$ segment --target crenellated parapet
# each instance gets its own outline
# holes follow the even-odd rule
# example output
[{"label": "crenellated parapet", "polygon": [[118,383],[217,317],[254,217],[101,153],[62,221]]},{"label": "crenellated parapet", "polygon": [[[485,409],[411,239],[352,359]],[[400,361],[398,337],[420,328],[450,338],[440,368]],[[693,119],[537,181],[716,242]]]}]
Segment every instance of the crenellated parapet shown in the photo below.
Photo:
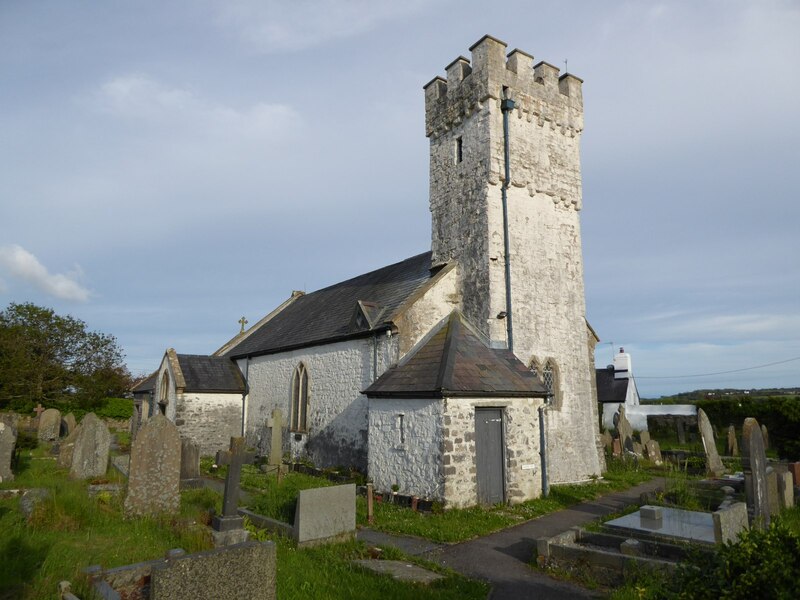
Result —
[{"label": "crenellated parapet", "polygon": [[446,78],[436,77],[424,86],[426,110],[426,136],[436,137],[458,125],[465,119],[492,103],[499,107],[505,87],[516,104],[515,116],[560,129],[563,134],[573,136],[583,130],[583,117],[582,80],[568,73],[559,76],[559,69],[543,61],[536,64],[532,55],[516,49],[506,55],[507,44],[487,34],[471,47],[471,60],[460,56],[446,67]]}]

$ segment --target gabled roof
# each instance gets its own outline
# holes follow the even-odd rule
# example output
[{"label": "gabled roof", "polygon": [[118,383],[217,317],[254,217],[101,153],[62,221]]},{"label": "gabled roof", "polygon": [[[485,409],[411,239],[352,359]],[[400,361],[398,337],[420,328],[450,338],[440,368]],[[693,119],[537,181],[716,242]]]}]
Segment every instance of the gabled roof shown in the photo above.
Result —
[{"label": "gabled roof", "polygon": [[596,369],[597,398],[599,402],[604,403],[610,402],[617,403],[624,403],[626,400],[628,385],[631,380],[627,378],[615,379],[615,371],[612,365],[604,369]]},{"label": "gabled roof", "polygon": [[177,354],[178,363],[185,382],[184,392],[220,392],[245,393],[245,382],[239,369],[229,358],[203,355]]},{"label": "gabled roof", "polygon": [[532,371],[511,352],[506,349],[492,349],[478,332],[473,329],[460,312],[453,311],[416,350],[412,350],[399,366],[390,369],[381,375],[364,393],[370,397],[452,397],[461,396],[484,397],[546,397],[548,392]]},{"label": "gabled roof", "polygon": [[[392,317],[408,298],[412,296],[435,276],[431,263],[431,253],[427,252],[402,261],[311,293],[300,296],[224,354],[233,358],[271,353],[353,337],[363,336],[388,327]],[[354,319],[357,309],[364,318]]]},{"label": "gabled roof", "polygon": [[155,371],[132,387],[130,392],[137,393],[143,393],[148,392],[154,390],[158,374],[158,371]]}]

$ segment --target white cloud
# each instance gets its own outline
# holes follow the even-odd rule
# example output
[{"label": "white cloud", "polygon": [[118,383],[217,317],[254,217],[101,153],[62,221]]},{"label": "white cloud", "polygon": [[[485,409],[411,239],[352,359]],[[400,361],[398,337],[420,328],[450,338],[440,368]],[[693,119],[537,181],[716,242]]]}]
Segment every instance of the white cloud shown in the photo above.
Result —
[{"label": "white cloud", "polygon": [[0,246],[0,266],[4,267],[8,274],[31,284],[43,292],[60,299],[84,302],[88,300],[90,292],[76,281],[81,272],[63,274],[51,274],[39,261],[34,255],[18,245]]},{"label": "white cloud", "polygon": [[297,126],[301,119],[297,112],[290,106],[283,104],[257,103],[247,108],[236,108],[206,100],[191,91],[163,84],[144,74],[127,74],[109,80],[102,84],[94,96],[97,106],[103,111],[119,117],[147,121],[163,126],[182,126],[196,133],[209,133],[228,137],[257,138],[269,137],[284,133]]},{"label": "white cloud", "polygon": [[232,0],[221,4],[219,17],[222,24],[235,28],[246,43],[258,51],[268,53],[294,51],[317,46],[336,39],[343,39],[371,31],[386,22],[416,14],[422,10],[430,8],[431,1],[417,0],[407,0],[403,3],[392,0],[320,0],[316,1],[300,0],[289,2],[278,0]]}]

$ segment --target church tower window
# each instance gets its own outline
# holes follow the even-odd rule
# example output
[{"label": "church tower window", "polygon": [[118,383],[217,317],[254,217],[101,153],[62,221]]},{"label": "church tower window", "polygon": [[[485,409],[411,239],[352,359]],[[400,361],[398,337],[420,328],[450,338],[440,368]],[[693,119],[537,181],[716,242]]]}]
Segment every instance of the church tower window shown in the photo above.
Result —
[{"label": "church tower window", "polygon": [[291,430],[297,432],[306,432],[308,429],[307,425],[308,403],[308,373],[304,364],[300,363],[295,369],[293,374],[292,385],[291,426]]},{"label": "church tower window", "polygon": [[560,408],[561,400],[560,390],[559,373],[558,367],[553,359],[548,359],[541,371],[541,378],[543,383],[549,394],[549,400],[554,407]]}]

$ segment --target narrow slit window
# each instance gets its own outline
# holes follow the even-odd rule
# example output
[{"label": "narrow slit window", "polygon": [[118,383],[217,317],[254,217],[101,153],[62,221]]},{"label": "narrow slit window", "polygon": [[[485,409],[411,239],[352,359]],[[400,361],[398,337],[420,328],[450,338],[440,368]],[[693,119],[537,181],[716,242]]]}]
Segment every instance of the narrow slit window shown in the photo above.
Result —
[{"label": "narrow slit window", "polygon": [[300,363],[296,368],[293,375],[292,386],[292,418],[291,425],[292,431],[299,432],[303,432],[307,431],[308,396],[308,373],[303,363]]},{"label": "narrow slit window", "polygon": [[405,414],[401,413],[398,416],[399,438],[399,443],[404,445],[405,441],[404,415]]},{"label": "narrow slit window", "polygon": [[463,138],[460,136],[455,139],[455,163],[458,164],[463,161]]}]

